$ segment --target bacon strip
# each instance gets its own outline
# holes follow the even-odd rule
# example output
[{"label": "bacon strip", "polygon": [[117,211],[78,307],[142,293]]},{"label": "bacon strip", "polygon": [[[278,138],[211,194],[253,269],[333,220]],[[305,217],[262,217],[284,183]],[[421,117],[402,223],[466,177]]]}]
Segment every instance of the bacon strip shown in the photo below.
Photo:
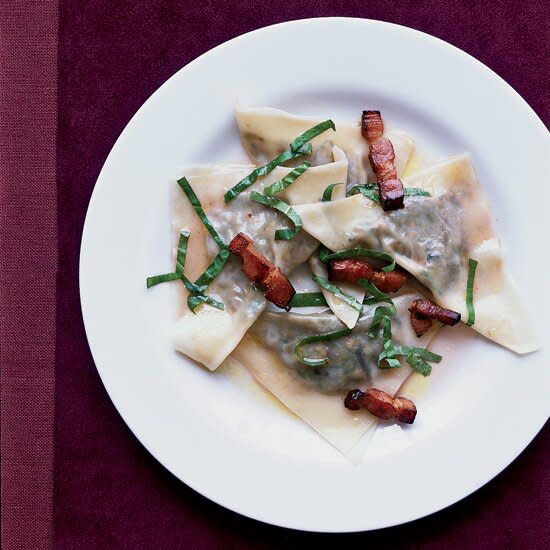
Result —
[{"label": "bacon strip", "polygon": [[432,320],[435,319],[446,325],[455,325],[460,321],[461,317],[460,313],[450,310],[442,308],[438,306],[428,299],[417,299],[412,302],[409,308],[411,320],[411,324],[415,332],[418,337],[422,336],[432,325]]},{"label": "bacon strip", "polygon": [[228,246],[231,252],[241,257],[243,261],[243,271],[250,280],[264,289],[265,298],[279,307],[286,310],[290,310],[290,302],[295,293],[295,289],[280,269],[272,264],[266,257],[261,254],[254,248],[252,239],[243,233],[239,233],[232,240]]},{"label": "bacon strip", "polygon": [[344,402],[345,407],[351,410],[358,410],[365,407],[372,415],[385,420],[395,419],[402,423],[413,424],[417,413],[417,409],[412,401],[402,396],[394,398],[384,391],[374,388],[369,388],[363,392],[359,389],[350,390],[347,395]]},{"label": "bacon strip", "polygon": [[328,266],[329,281],[343,281],[352,283],[356,283],[361,279],[365,279],[374,283],[377,288],[383,292],[395,292],[401,288],[408,278],[407,274],[404,271],[397,269],[391,272],[385,272],[376,270],[368,261],[360,258],[352,258],[354,259],[335,260],[331,261]]},{"label": "bacon strip", "polygon": [[404,208],[404,191],[402,181],[398,179],[396,170],[394,166],[395,155],[393,146],[390,140],[383,137],[384,125],[379,111],[363,111],[361,121],[362,136],[366,139],[369,144],[369,160],[374,171],[377,177],[380,199],[384,210],[394,210]]}]

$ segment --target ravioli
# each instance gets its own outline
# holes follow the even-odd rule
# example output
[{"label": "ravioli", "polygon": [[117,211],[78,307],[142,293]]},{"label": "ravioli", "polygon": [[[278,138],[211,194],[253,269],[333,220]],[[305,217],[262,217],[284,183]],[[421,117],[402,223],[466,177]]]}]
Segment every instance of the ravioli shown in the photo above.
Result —
[{"label": "ravioli", "polygon": [[[317,118],[292,115],[282,110],[271,108],[236,109],[236,117],[243,145],[253,162],[263,164],[283,152],[294,138],[321,121]],[[368,159],[369,148],[362,136],[358,123],[335,121],[336,131],[325,132],[311,141],[313,148],[312,163],[319,165],[330,161],[330,154],[333,144],[343,150],[349,160],[348,184],[360,184],[376,180]],[[407,163],[415,148],[413,139],[403,132],[389,131],[384,134],[392,142],[395,153],[395,165],[398,175],[402,175]]]},{"label": "ravioli", "polygon": [[[345,455],[349,455],[365,433],[377,423],[377,419],[364,411],[351,411],[344,408],[343,401],[348,390],[355,386],[368,387],[374,386],[394,395],[412,371],[405,362],[401,368],[381,369],[376,365],[376,358],[382,347],[381,335],[374,340],[368,338],[366,330],[372,321],[374,307],[367,306],[351,336],[323,344],[323,350],[308,349],[308,353],[328,353],[331,360],[326,367],[308,367],[299,363],[294,356],[294,345],[303,336],[344,328],[340,321],[331,313],[319,313],[310,315],[264,312],[235,350],[231,356],[247,368],[259,383]],[[394,300],[397,312],[392,324],[394,341],[406,345],[427,346],[437,331],[436,326],[420,339],[416,338],[408,320],[408,306],[419,294],[408,294]]]},{"label": "ravioli", "polygon": [[432,196],[406,196],[404,209],[385,212],[371,200],[359,194],[329,203],[320,203],[298,206],[296,210],[308,232],[331,250],[340,250],[360,245],[388,252],[397,262],[430,290],[438,304],[461,313],[463,321],[467,319],[468,313],[465,300],[469,257],[479,262],[475,276],[474,292],[475,322],[472,328],[493,341],[518,353],[526,353],[537,349],[535,334],[514,282],[505,267],[499,241],[494,229],[489,204],[466,153],[451,158],[417,174],[403,179],[404,187],[417,187],[429,192]]},{"label": "ravioli", "polygon": [[[287,174],[291,169],[279,167],[226,205],[223,198],[224,193],[252,171],[253,166],[229,165],[225,166],[196,168],[187,172],[187,179],[201,202],[208,217],[226,244],[241,230],[254,239],[256,249],[270,259],[287,274],[309,258],[318,245],[317,241],[304,231],[288,241],[274,239],[275,230],[289,225],[288,220],[276,211],[249,200],[251,190],[259,191]],[[202,306],[193,313],[185,308],[182,316],[176,323],[173,336],[175,348],[212,370],[216,369],[238,343],[266,305],[263,293],[255,289],[242,271],[242,264],[238,258],[231,257],[222,271],[208,288],[207,293],[225,304],[223,312],[208,305]],[[185,273],[194,280],[218,251],[206,232],[199,218],[180,189],[174,185],[173,210],[173,225],[175,235],[184,228],[191,232]],[[293,191],[285,195],[288,201],[302,203],[317,200],[324,189],[335,180],[345,181],[347,172],[347,161],[341,151],[334,150],[336,162],[311,168],[302,174],[292,185]]]},{"label": "ravioli", "polygon": [[[202,304],[193,314],[183,300],[181,314],[174,327],[174,348],[214,371],[221,363],[241,363],[260,384],[346,456],[356,459],[378,423],[377,416],[412,424],[417,410],[412,402],[391,400],[387,394],[408,393],[404,383],[413,370],[426,376],[441,357],[416,348],[426,348],[441,325],[437,321],[418,339],[412,326],[408,307],[429,289],[438,305],[459,312],[465,322],[470,314],[466,302],[473,258],[477,263],[473,291],[476,331],[519,354],[537,349],[535,334],[512,278],[507,272],[487,201],[467,154],[452,157],[409,177],[403,177],[416,145],[406,133],[390,130],[383,135],[391,141],[395,152],[394,166],[405,187],[405,208],[385,212],[363,187],[363,193],[346,197],[352,186],[377,181],[369,160],[369,148],[359,124],[333,121],[293,115],[273,108],[237,109],[236,116],[243,144],[254,165],[227,165],[193,168],[185,174],[215,231],[227,245],[241,231],[253,240],[256,263],[245,268],[251,279],[264,282],[274,273],[284,278],[272,263],[289,276],[297,267],[309,267],[331,311],[294,310],[290,313],[268,310],[266,298],[246,277],[241,259],[232,255],[205,292],[208,296],[223,303],[224,310]],[[319,260],[319,243],[335,252],[359,246],[385,252],[413,276],[391,299],[385,294],[376,295],[385,302],[360,306],[366,293],[359,286],[344,282],[335,283],[341,292],[355,299],[358,310],[328,290],[326,265]],[[218,248],[180,187],[173,185],[172,223],[175,236],[185,229],[190,232],[184,274],[194,282],[218,253]],[[287,167],[279,166],[225,204],[224,195],[260,164],[264,172],[283,160],[275,157],[286,151]],[[261,191],[307,161],[308,165],[295,181],[284,181],[274,200],[251,199],[251,191]],[[182,235],[175,272],[149,278],[147,286],[181,278],[186,235]],[[280,200],[292,205],[300,220],[290,212],[295,224],[273,207],[285,209]],[[285,279],[286,293],[278,303],[286,306],[293,290]],[[318,297],[308,295],[296,304],[319,303]],[[343,406],[348,391],[359,386],[366,394],[352,394]],[[370,330],[383,312],[384,316],[375,335]],[[325,192],[330,184],[337,184],[328,202]],[[304,154],[304,142],[311,143],[311,155]],[[277,235],[290,240],[275,240],[276,230],[291,229]],[[354,406],[366,407],[369,412],[348,410]],[[234,241],[231,248],[235,254],[243,253]],[[385,410],[371,406],[379,399]],[[381,116],[376,127],[382,129]]]}]

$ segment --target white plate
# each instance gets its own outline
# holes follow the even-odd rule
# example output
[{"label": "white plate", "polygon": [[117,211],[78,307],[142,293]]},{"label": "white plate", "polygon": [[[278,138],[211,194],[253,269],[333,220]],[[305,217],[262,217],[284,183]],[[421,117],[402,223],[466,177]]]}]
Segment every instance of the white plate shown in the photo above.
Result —
[{"label": "white plate", "polygon": [[473,335],[467,328],[449,332],[436,349],[445,351],[445,362],[435,367],[429,390],[418,400],[419,420],[410,428],[395,426],[378,431],[361,465],[353,466],[305,425],[261,393],[225,373],[209,373],[172,351],[169,336],[173,312],[173,285],[162,285],[146,292],[145,276],[171,270],[168,207],[168,186],[190,163],[244,160],[232,111],[236,100],[247,106],[274,106],[301,113],[352,119],[365,107],[381,108],[386,121],[411,133],[420,145],[440,156],[470,150],[483,183],[493,201],[498,227],[513,270],[538,325],[546,328],[545,313],[550,307],[547,285],[550,188],[548,180],[549,138],[543,123],[511,87],[479,62],[444,42],[411,29],[376,21],[336,18],[297,21],[269,27],[238,37],[208,52],[179,71],[153,94],[126,127],[107,159],[92,195],[82,238],[80,281],[82,309],[90,347],[105,387],[128,426],[151,453],[182,481],[212,500],[242,514],[277,525],[313,531],[352,531],[373,529],[402,523],[430,514],[466,496],[496,475],[524,449],[549,416],[549,348],[521,358]]}]

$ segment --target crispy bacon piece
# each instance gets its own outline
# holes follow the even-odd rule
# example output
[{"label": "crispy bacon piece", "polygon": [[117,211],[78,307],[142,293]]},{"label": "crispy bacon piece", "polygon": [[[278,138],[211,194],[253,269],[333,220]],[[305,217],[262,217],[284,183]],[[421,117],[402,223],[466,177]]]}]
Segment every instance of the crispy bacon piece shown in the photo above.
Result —
[{"label": "crispy bacon piece", "polygon": [[396,412],[396,419],[403,423],[411,424],[414,422],[417,412],[416,407],[412,401],[402,396],[397,396],[399,397],[394,398],[393,402]]},{"label": "crispy bacon piece", "polygon": [[295,293],[295,290],[290,282],[279,268],[273,265],[266,257],[261,254],[254,248],[252,239],[243,233],[239,233],[232,240],[228,246],[231,252],[241,257],[243,261],[243,271],[250,280],[264,289],[265,298],[275,304],[275,305],[288,311],[290,302]]},{"label": "crispy bacon piece", "polygon": [[379,111],[363,111],[361,121],[361,126],[362,136],[366,139],[369,144],[369,160],[374,171],[377,177],[380,199],[384,210],[394,210],[404,208],[404,191],[402,181],[398,179],[396,170],[394,165],[395,155],[393,146],[390,140],[383,137],[384,125]]},{"label": "crispy bacon piece", "polygon": [[345,398],[344,403],[345,407],[350,410],[358,410],[362,408],[362,398],[364,397],[364,393],[359,389],[353,389],[348,392]]},{"label": "crispy bacon piece", "polygon": [[369,152],[369,159],[376,174],[379,182],[397,178],[397,173],[393,163],[395,160],[395,155],[392,143],[386,138],[380,137],[375,141],[370,143]]},{"label": "crispy bacon piece", "polygon": [[368,261],[360,258],[351,258],[353,259],[334,260],[329,263],[328,269],[329,281],[342,281],[356,283],[361,279],[365,279],[373,282],[378,289],[383,292],[395,292],[401,288],[408,278],[407,274],[404,271],[397,269],[391,272],[385,272],[376,270]]},{"label": "crispy bacon piece", "polygon": [[361,130],[363,138],[369,142],[373,142],[382,136],[384,131],[384,126],[380,111],[370,110],[362,112],[361,125]]},{"label": "crispy bacon piece", "polygon": [[461,317],[460,313],[450,310],[442,308],[438,306],[428,299],[417,299],[412,302],[409,308],[412,327],[418,337],[422,336],[432,325],[432,320],[437,319],[443,324],[452,326],[456,324],[460,321]]},{"label": "crispy bacon piece", "polygon": [[344,402],[345,407],[351,410],[358,410],[361,408],[365,408],[373,415],[384,420],[395,419],[403,423],[411,424],[414,422],[417,412],[416,408],[413,402],[405,397],[399,396],[395,398],[383,391],[375,388],[369,388],[363,392],[359,389],[353,389],[348,392]]}]

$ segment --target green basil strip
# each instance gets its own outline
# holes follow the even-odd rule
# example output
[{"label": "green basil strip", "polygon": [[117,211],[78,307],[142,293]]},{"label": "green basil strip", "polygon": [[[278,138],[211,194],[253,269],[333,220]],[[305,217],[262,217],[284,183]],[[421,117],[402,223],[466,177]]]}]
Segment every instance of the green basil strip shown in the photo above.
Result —
[{"label": "green basil strip", "polygon": [[343,292],[335,285],[330,282],[325,278],[319,275],[313,274],[312,279],[321,287],[330,292],[352,307],[357,311],[361,312],[363,307],[362,303],[357,300],[353,297]]},{"label": "green basil strip", "polygon": [[370,281],[364,279],[360,279],[357,283],[360,287],[366,290],[371,296],[367,297],[364,302],[366,301],[369,305],[374,303],[385,302],[390,304],[394,304],[392,299],[388,294],[381,291]]},{"label": "green basil strip", "polygon": [[[393,312],[388,315],[388,308],[378,307],[375,313],[375,321],[371,327],[369,334],[371,338],[376,336],[380,322],[383,322],[383,350],[378,357],[378,366],[381,368],[398,368],[402,365],[397,357],[404,357],[412,369],[424,376],[428,376],[431,372],[432,368],[428,361],[438,363],[442,360],[442,356],[425,349],[412,346],[404,346],[394,344],[391,331],[391,321],[390,317],[395,314],[395,307],[392,305]],[[380,311],[380,319],[373,333],[377,315]]]},{"label": "green basil strip", "polygon": [[302,364],[313,367],[326,365],[328,362],[328,357],[320,358],[311,358],[305,357],[302,347],[308,344],[319,342],[329,341],[350,335],[352,333],[351,329],[342,329],[337,331],[305,337],[298,341],[295,346],[295,354],[297,358]]},{"label": "green basil strip", "polygon": [[206,215],[198,198],[189,183],[187,179],[184,177],[177,181],[177,182],[188,198],[193,208],[212,237],[218,246],[221,248],[225,246],[225,244],[216,230],[212,225]]},{"label": "green basil strip", "polygon": [[404,188],[404,196],[418,196],[429,197],[432,195],[427,191],[420,188],[412,187],[410,188]]},{"label": "green basil strip", "polygon": [[228,247],[224,245],[206,269],[199,277],[194,284],[200,287],[208,287],[215,278],[219,275],[229,258],[230,254]]},{"label": "green basil strip", "polygon": [[324,306],[328,305],[322,293],[318,292],[304,292],[300,293],[296,293],[291,300],[290,305],[292,307],[305,307]]},{"label": "green basil strip", "polygon": [[232,200],[239,194],[255,183],[258,177],[262,177],[268,174],[278,166],[286,162],[312,153],[312,146],[308,142],[330,128],[335,129],[335,125],[331,120],[327,120],[311,128],[299,136],[290,143],[289,150],[285,151],[275,158],[266,164],[257,168],[244,178],[228,191],[224,195],[225,202],[228,203]]},{"label": "green basil strip", "polygon": [[158,284],[170,281],[181,280],[181,273],[167,273],[159,275],[147,277],[146,281],[146,285],[148,289]]},{"label": "green basil strip", "polygon": [[189,231],[181,230],[179,239],[176,262],[176,268],[174,273],[169,273],[148,277],[146,281],[147,288],[151,288],[151,287],[161,283],[180,279],[181,281],[184,268],[188,242],[190,235]]},{"label": "green basil strip", "polygon": [[442,356],[434,353],[426,349],[417,347],[410,346],[394,345],[393,348],[393,354],[398,355],[408,356],[412,354],[416,355],[424,360],[433,362],[438,363],[442,360]]},{"label": "green basil strip", "polygon": [[263,193],[265,195],[273,195],[282,191],[288,187],[296,181],[311,165],[311,163],[306,161],[295,168],[280,180],[275,182],[271,185],[264,188]]},{"label": "green basil strip", "polygon": [[379,205],[381,205],[381,201],[379,195],[378,188],[378,184],[370,184],[366,185],[356,185],[351,188],[348,192],[348,196],[351,196],[360,193],[373,201]]},{"label": "green basil strip", "polygon": [[224,310],[224,306],[223,302],[218,301],[209,296],[202,294],[190,294],[187,300],[188,306],[193,312],[200,304],[205,303],[217,308],[217,309]]},{"label": "green basil strip", "polygon": [[432,370],[432,366],[428,362],[418,355],[412,354],[406,357],[407,362],[411,367],[415,371],[424,376],[429,376]]},{"label": "green basil strip", "polygon": [[275,233],[275,240],[291,240],[297,235],[302,228],[302,220],[292,207],[283,201],[271,196],[261,194],[254,191],[250,193],[250,199],[277,210],[289,218],[293,223],[295,227],[294,229],[278,229]]},{"label": "green basil strip", "polygon": [[324,190],[321,201],[324,202],[328,202],[332,200],[332,194],[335,187],[339,185],[343,185],[343,183],[334,183],[329,185],[328,185],[326,189]]},{"label": "green basil strip", "polygon": [[318,249],[318,256],[320,260],[324,263],[328,263],[327,257],[331,254],[330,250],[328,248],[321,244]]},{"label": "green basil strip", "polygon": [[393,311],[390,315],[383,318],[383,335],[384,349],[388,349],[392,345],[392,340],[391,321],[390,317],[397,312]]},{"label": "green basil strip", "polygon": [[289,150],[285,151],[275,158],[266,164],[257,168],[226,192],[224,196],[225,203],[228,203],[242,192],[255,183],[258,178],[267,175],[277,167],[290,160],[302,157],[302,156],[311,154],[312,150],[312,146],[309,144],[305,144],[304,146],[294,152]]},{"label": "green basil strip", "polygon": [[360,247],[354,247],[356,248],[347,249],[328,254],[321,257],[320,255],[321,260],[325,263],[332,260],[336,260],[353,258],[364,257],[368,257],[388,262],[388,265],[381,269],[385,272],[389,272],[394,270],[396,265],[395,261],[392,256],[384,252]]},{"label": "green basil strip", "polygon": [[392,339],[391,330],[391,319],[386,315],[383,320],[384,326],[383,338],[384,340],[384,351],[379,354],[378,361],[379,368],[397,368],[402,365],[397,357],[404,357],[412,369],[424,376],[428,376],[431,372],[432,368],[428,361],[438,363],[442,360],[441,356],[425,349],[411,346],[407,346],[395,345]]},{"label": "green basil strip", "polygon": [[180,270],[182,280],[190,294],[187,301],[189,307],[193,312],[201,303],[207,303],[219,309],[224,309],[223,303],[205,295],[204,292],[207,288],[222,270],[230,255],[229,249],[204,212],[202,205],[192,188],[187,179],[184,177],[178,180],[179,185],[188,198],[193,208],[203,224],[218,246],[219,252],[209,265],[194,283],[189,280],[183,273],[183,268],[185,261],[185,255],[187,251],[187,240],[189,237],[189,232],[182,232],[179,243],[176,267],[176,271]]},{"label": "green basil strip", "polygon": [[182,280],[190,294],[187,299],[188,306],[193,313],[201,303],[206,303],[218,309],[224,310],[224,306],[223,302],[218,301],[203,293],[222,270],[230,255],[229,249],[224,245],[216,256],[205,270],[193,284],[183,273]]},{"label": "green basil strip", "polygon": [[190,234],[187,230],[181,230],[178,245],[176,260],[176,273],[183,274],[185,264],[188,245]]},{"label": "green basil strip", "polygon": [[208,285],[206,284],[199,284],[193,283],[186,277],[184,273],[188,243],[191,234],[187,231],[183,230],[180,233],[180,237],[178,245],[176,261],[176,272],[181,274],[181,278],[187,290],[192,294],[203,295]]},{"label": "green basil strip", "polygon": [[468,313],[468,318],[466,324],[471,327],[475,321],[475,311],[473,301],[473,289],[475,274],[478,263],[478,261],[471,258],[469,258],[469,269],[467,282],[466,295],[466,305]]},{"label": "green basil strip", "polygon": [[[390,340],[385,342],[383,352],[379,354],[379,365],[382,368],[396,368],[398,362],[397,357],[404,357],[411,368],[424,376],[428,376],[431,372],[432,368],[428,362],[439,363],[443,357],[439,355],[422,348],[407,346],[394,345],[392,341]],[[386,363],[386,367],[382,367],[384,359]]]},{"label": "green basil strip", "polygon": [[[376,308],[372,323],[370,327],[368,333],[368,337],[373,340],[378,334],[381,322],[384,322],[384,328],[386,328],[386,324],[385,319],[388,319],[396,314],[396,307],[392,304],[388,307],[384,306],[380,306]],[[383,339],[387,342],[386,338]],[[391,332],[390,337],[391,339]]]},{"label": "green basil strip", "polygon": [[379,365],[380,368],[397,368],[401,367],[401,363],[399,359],[390,357],[385,359],[385,366],[381,366]]},{"label": "green basil strip", "polygon": [[[356,185],[351,188],[348,193],[348,196],[354,195],[360,193],[362,194],[379,205],[381,205],[378,188],[378,184],[369,184],[365,185]],[[411,196],[420,196],[429,197],[432,195],[428,192],[420,188],[413,187],[411,188],[404,188],[404,196],[408,197]]]},{"label": "green basil strip", "polygon": [[175,273],[170,273],[147,278],[147,288],[166,281],[181,280],[190,294],[188,297],[188,304],[192,312],[200,303],[207,303],[219,309],[224,309],[224,304],[202,293],[206,290],[207,285],[193,283],[186,277],[184,273],[188,243],[190,235],[189,231],[181,230],[178,245],[176,261],[176,269]]},{"label": "green basil strip", "polygon": [[296,152],[307,143],[322,133],[329,129],[336,130],[335,124],[332,120],[328,119],[307,130],[290,143],[290,151]]},{"label": "green basil strip", "polygon": [[401,367],[400,361],[395,357],[390,355],[390,356],[385,357],[384,354],[388,354],[392,350],[394,345],[392,340],[391,321],[390,317],[386,315],[382,318],[383,328],[383,347],[384,351],[379,354],[378,361],[378,366],[381,368],[397,368]]}]

